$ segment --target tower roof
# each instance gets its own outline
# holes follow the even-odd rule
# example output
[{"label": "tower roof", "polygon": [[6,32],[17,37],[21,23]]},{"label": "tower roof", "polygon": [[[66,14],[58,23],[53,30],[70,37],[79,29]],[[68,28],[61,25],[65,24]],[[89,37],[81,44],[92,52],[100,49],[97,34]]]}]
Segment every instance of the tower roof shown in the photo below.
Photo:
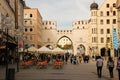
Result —
[{"label": "tower roof", "polygon": [[94,2],[90,5],[90,9],[93,10],[97,10],[98,8],[98,4]]}]

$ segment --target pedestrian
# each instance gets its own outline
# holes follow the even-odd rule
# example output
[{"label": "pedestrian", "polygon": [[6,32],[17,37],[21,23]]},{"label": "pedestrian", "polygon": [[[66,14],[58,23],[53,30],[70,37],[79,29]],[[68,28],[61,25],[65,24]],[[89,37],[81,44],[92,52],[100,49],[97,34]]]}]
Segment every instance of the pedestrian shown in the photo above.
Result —
[{"label": "pedestrian", "polygon": [[99,56],[96,62],[97,72],[98,78],[101,78],[102,74],[103,61],[104,60],[100,57],[102,56]]},{"label": "pedestrian", "polygon": [[81,64],[82,58],[82,56],[79,56],[79,61]]},{"label": "pedestrian", "polygon": [[119,80],[120,80],[120,58],[119,56],[117,63],[116,69],[118,70],[118,74]]},{"label": "pedestrian", "polygon": [[109,57],[108,61],[107,62],[107,67],[109,71],[110,77],[113,78],[113,72],[114,66],[114,62],[112,58],[113,57]]}]

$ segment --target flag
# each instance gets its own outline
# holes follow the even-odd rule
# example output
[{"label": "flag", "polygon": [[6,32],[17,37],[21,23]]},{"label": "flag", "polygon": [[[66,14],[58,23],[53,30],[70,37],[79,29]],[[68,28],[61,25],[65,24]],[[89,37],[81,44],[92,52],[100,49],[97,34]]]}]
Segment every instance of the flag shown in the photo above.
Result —
[{"label": "flag", "polygon": [[107,34],[106,36],[106,49],[105,47],[106,51],[108,51],[108,45]]},{"label": "flag", "polygon": [[110,35],[110,49],[113,50],[113,46],[112,35]]},{"label": "flag", "polygon": [[118,47],[118,37],[116,32],[114,28],[115,27],[112,27],[113,39],[113,43],[114,49],[116,49],[117,51]]}]

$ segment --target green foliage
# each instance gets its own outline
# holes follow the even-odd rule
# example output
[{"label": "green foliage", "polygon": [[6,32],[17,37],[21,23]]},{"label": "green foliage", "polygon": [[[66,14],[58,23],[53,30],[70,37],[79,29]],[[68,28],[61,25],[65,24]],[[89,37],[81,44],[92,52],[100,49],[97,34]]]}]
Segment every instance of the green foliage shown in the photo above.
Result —
[{"label": "green foliage", "polygon": [[65,50],[70,49],[74,48],[73,47],[70,43],[70,45],[67,44],[62,47],[61,45],[57,45],[57,47],[58,47]]}]

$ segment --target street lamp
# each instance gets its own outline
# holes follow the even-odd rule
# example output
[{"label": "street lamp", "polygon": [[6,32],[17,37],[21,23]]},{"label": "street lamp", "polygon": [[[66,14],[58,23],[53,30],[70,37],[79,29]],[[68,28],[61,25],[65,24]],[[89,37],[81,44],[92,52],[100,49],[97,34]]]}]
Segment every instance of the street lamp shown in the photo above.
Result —
[{"label": "street lamp", "polygon": [[15,38],[17,46],[16,47],[16,55],[17,67],[17,72],[19,72],[19,55],[18,48],[18,44],[19,38],[18,40],[20,33],[19,35],[19,30],[16,30]]}]

